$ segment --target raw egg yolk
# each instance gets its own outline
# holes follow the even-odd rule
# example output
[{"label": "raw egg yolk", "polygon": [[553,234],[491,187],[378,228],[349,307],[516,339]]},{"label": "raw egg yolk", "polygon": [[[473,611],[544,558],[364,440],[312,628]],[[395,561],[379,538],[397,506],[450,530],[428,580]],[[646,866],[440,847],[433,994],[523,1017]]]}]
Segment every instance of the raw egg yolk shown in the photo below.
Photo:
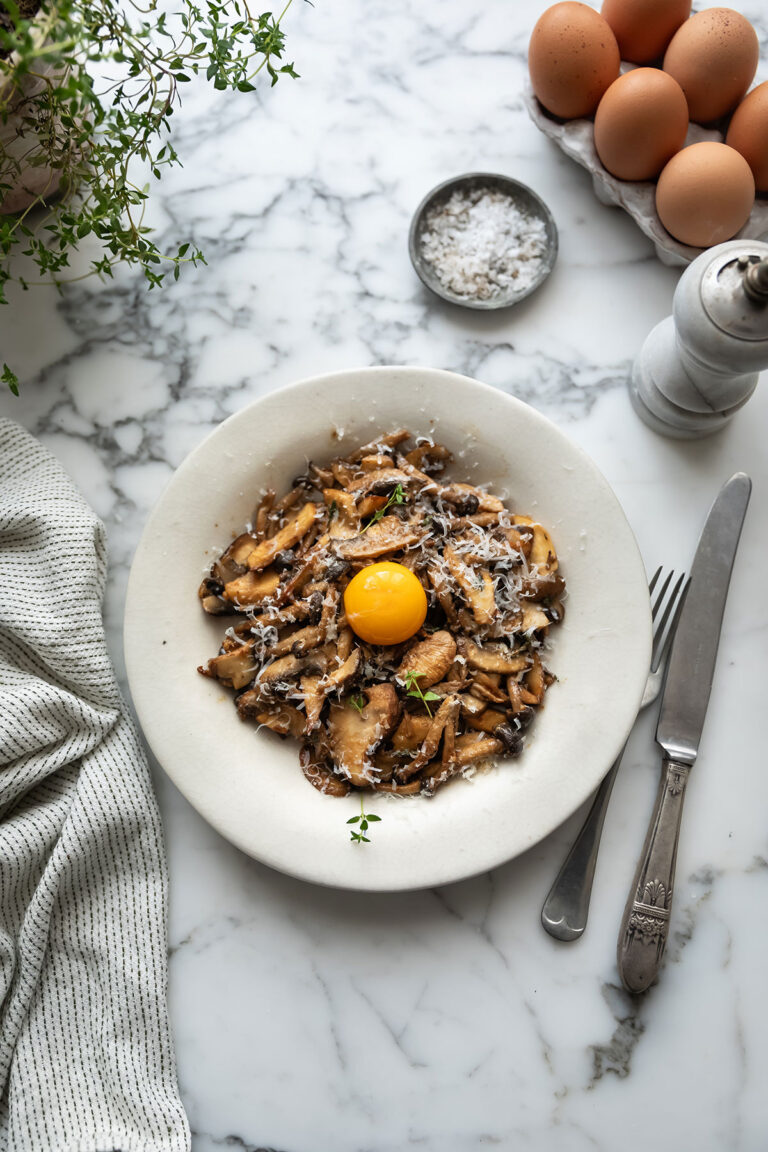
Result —
[{"label": "raw egg yolk", "polygon": [[344,592],[344,607],[348,623],[357,635],[366,642],[381,645],[394,645],[409,639],[423,624],[427,611],[427,596],[419,580],[408,568],[398,563],[385,561],[369,565],[356,574]]}]

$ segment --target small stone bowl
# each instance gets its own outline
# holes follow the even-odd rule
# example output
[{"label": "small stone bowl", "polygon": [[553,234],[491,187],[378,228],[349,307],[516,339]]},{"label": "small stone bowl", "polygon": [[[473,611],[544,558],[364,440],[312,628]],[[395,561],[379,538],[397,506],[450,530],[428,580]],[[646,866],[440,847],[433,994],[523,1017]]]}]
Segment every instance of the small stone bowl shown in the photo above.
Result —
[{"label": "small stone bowl", "polygon": [[[409,231],[409,253],[414,269],[424,285],[443,300],[470,309],[491,310],[513,306],[537,290],[550,274],[555,263],[558,250],[558,237],[556,225],[548,207],[531,188],[515,180],[499,174],[479,172],[473,172],[449,179],[432,189],[422,201],[414,214]],[[470,190],[477,187],[497,189],[509,197],[523,213],[543,221],[546,232],[546,248],[538,276],[524,289],[496,295],[489,299],[466,297],[453,293],[442,284],[423,255],[421,240],[425,215],[432,207],[447,199],[457,190]]]}]

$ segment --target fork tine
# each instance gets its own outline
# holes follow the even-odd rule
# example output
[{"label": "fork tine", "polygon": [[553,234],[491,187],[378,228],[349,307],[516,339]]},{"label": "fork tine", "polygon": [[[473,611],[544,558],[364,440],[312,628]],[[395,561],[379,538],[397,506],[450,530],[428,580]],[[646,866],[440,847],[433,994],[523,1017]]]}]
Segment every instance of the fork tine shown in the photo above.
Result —
[{"label": "fork tine", "polygon": [[663,568],[662,566],[659,566],[656,571],[653,575],[649,582],[649,595],[653,595],[652,594],[655,588],[657,582],[662,572]]},{"label": "fork tine", "polygon": [[653,667],[657,668],[665,656],[675,632],[676,627],[690,581],[683,572],[677,581],[671,593],[663,614],[655,628],[652,662]]},{"label": "fork tine", "polygon": [[[674,576],[674,571],[671,570],[664,581],[656,599],[652,606],[652,619],[655,623],[657,613],[664,599],[668,587]],[[653,591],[649,583],[649,592]],[[657,574],[661,573],[662,569],[660,568]]]}]

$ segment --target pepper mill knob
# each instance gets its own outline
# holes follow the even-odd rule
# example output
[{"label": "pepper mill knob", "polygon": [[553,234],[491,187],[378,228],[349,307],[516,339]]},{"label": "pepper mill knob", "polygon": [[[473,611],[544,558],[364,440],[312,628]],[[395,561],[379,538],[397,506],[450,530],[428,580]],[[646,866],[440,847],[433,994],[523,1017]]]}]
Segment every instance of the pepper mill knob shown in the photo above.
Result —
[{"label": "pepper mill knob", "polygon": [[748,297],[758,302],[768,299],[768,257],[755,263],[744,257],[739,257],[739,264],[746,269],[744,277],[744,289]]},{"label": "pepper mill knob", "polygon": [[630,393],[635,410],[648,425],[660,433],[677,438],[696,439],[722,429],[754,391],[760,371],[768,366],[768,243],[740,239],[710,248],[695,259],[682,275],[674,295],[672,315],[656,326],[648,336],[633,366]]}]

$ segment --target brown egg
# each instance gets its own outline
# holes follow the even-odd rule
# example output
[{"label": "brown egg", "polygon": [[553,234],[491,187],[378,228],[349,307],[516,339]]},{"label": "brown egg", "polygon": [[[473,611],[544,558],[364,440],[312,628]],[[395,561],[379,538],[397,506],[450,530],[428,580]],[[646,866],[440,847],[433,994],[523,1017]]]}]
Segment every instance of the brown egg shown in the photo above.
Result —
[{"label": "brown egg", "polygon": [[704,124],[711,122],[728,113],[738,104],[754,78],[759,56],[759,44],[754,28],[744,16],[729,8],[711,8],[695,14],[677,30],[664,55],[663,68],[678,81],[686,96],[691,120]]},{"label": "brown egg", "polygon": [[606,91],[597,109],[594,126],[594,141],[599,158],[608,171],[622,180],[648,180],[656,177],[670,158],[683,147],[689,123],[686,99],[678,83],[670,76],[657,68],[638,68],[619,77]]},{"label": "brown egg", "polygon": [[662,223],[669,233],[682,243],[698,247],[706,247],[731,239],[748,220],[754,201],[754,180],[747,161],[735,150],[722,143],[702,142],[685,148],[676,154],[664,168],[659,178],[656,191],[656,208]]},{"label": "brown egg", "polygon": [[768,192],[768,82],[764,82],[747,95],[737,108],[732,117],[726,138],[726,143],[737,150],[746,160],[752,170],[757,190],[761,192]]},{"label": "brown egg", "polygon": [[601,13],[613,31],[623,60],[641,64],[648,63],[661,57],[676,30],[690,16],[691,0],[603,0]]},{"label": "brown egg", "polygon": [[536,97],[549,112],[564,119],[588,116],[594,112],[602,95],[618,74],[620,62],[618,46],[610,28],[599,14],[584,4],[575,2],[562,2],[546,10],[534,26],[529,46],[528,62],[532,86]]}]

